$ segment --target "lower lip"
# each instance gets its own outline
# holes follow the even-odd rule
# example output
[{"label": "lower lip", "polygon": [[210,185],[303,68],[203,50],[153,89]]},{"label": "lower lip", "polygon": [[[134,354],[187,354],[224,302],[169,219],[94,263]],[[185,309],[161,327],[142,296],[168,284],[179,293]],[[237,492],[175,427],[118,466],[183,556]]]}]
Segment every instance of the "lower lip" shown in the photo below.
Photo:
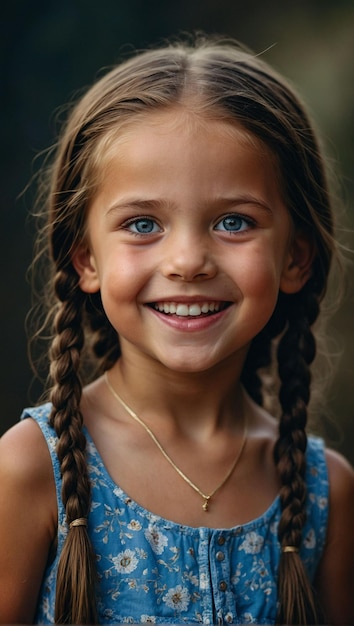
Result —
[{"label": "lower lip", "polygon": [[229,306],[221,311],[209,315],[197,317],[185,317],[181,316],[164,314],[154,309],[149,307],[150,311],[163,322],[167,325],[175,329],[186,332],[193,332],[207,329],[221,320],[227,314],[231,307]]}]

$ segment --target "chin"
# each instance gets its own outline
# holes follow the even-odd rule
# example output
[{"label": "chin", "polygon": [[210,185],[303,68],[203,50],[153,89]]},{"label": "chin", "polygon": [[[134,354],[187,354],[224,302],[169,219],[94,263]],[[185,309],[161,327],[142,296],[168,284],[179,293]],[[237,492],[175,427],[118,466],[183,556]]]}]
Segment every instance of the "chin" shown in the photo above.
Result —
[{"label": "chin", "polygon": [[194,375],[201,374],[213,369],[215,367],[220,364],[220,360],[211,360],[210,357],[208,359],[202,358],[196,358],[195,352],[192,357],[186,357],[178,359],[161,359],[160,361],[161,365],[172,372],[183,374],[187,374]]}]

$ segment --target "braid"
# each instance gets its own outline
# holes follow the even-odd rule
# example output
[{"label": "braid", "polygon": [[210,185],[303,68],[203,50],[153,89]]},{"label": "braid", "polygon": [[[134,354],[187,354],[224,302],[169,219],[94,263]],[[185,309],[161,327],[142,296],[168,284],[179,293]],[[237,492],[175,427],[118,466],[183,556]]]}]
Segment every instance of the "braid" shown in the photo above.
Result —
[{"label": "braid", "polygon": [[279,343],[278,352],[279,377],[281,382],[279,397],[282,413],[279,429],[279,438],[275,445],[274,456],[281,482],[280,497],[282,512],[278,530],[278,536],[281,547],[290,546],[294,548],[294,552],[282,552],[280,560],[278,587],[279,606],[277,624],[317,624],[322,623],[319,609],[298,552],[302,542],[302,532],[306,519],[305,507],[306,497],[305,473],[306,465],[305,456],[307,444],[306,428],[307,420],[307,407],[310,397],[310,384],[311,380],[310,367],[316,352],[316,343],[311,327],[319,312],[318,298],[307,284],[301,295],[286,296],[289,300],[287,308],[289,312],[288,327]]},{"label": "braid", "polygon": [[[86,440],[82,430],[82,417],[79,407],[82,389],[78,373],[81,353],[84,341],[81,319],[82,303],[85,296],[77,286],[77,277],[60,271],[56,278],[55,285],[56,293],[60,300],[65,293],[65,300],[59,308],[54,321],[56,336],[51,347],[51,373],[53,384],[51,399],[53,407],[50,420],[58,436],[57,455],[60,463],[62,479],[62,498],[66,511],[67,524],[80,517],[87,518],[89,513],[90,499],[90,487],[85,456]],[[63,548],[58,567],[56,595],[56,623],[97,623],[97,616],[95,604],[95,558],[85,525],[70,529]]]}]

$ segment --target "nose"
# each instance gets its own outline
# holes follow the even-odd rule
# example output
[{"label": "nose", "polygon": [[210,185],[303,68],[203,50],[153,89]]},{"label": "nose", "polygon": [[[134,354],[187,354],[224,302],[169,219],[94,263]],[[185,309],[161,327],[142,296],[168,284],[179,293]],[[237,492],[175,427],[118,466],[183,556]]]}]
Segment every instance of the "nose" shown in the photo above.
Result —
[{"label": "nose", "polygon": [[206,280],[214,277],[217,271],[217,266],[211,249],[210,242],[206,237],[200,234],[192,234],[184,232],[170,237],[166,242],[165,250],[162,268],[162,274],[170,279],[190,282],[198,280]]}]

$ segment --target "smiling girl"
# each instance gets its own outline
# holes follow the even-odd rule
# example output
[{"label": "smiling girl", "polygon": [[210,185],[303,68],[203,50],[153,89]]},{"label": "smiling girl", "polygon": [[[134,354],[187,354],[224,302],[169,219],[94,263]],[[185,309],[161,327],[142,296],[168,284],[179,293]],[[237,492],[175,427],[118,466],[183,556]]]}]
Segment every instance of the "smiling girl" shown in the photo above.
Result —
[{"label": "smiling girl", "polygon": [[[321,153],[306,113],[294,92],[265,62],[234,43],[202,42],[194,46],[174,45],[140,54],[112,70],[87,92],[71,113],[62,134],[50,173],[46,210],[47,249],[52,269],[50,306],[53,329],[47,404],[25,410],[22,421],[2,437],[0,448],[0,617],[2,623],[166,623],[353,624],[354,472],[346,461],[305,430],[311,382],[310,367],[317,349],[312,327],[318,316],[332,260],[337,257],[332,215]],[[265,371],[279,389],[279,419],[266,411]]]}]

